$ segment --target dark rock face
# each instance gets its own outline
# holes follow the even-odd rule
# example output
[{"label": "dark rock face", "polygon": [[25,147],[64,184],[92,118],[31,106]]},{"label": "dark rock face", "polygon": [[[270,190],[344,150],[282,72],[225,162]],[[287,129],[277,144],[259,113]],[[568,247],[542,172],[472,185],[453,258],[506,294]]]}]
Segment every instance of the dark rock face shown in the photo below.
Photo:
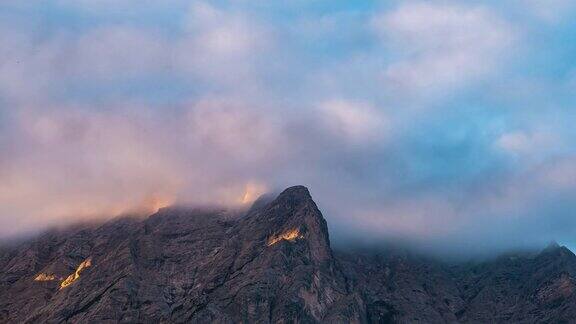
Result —
[{"label": "dark rock face", "polygon": [[98,227],[88,226],[48,233],[32,241],[17,246],[0,249],[0,323],[26,322],[31,323],[90,322],[295,323],[438,323],[519,322],[526,323],[573,322],[576,317],[576,256],[564,247],[551,247],[536,255],[522,255],[502,257],[491,262],[453,266],[391,250],[375,252],[332,252],[326,223],[306,188],[298,186],[287,189],[274,200],[260,200],[242,217],[232,218],[223,211],[212,210],[164,209],[144,220],[126,218],[113,221]]},{"label": "dark rock face", "polygon": [[564,246],[545,250],[539,254],[504,256],[492,261],[474,264],[449,265],[434,261],[392,252],[365,254],[359,252],[337,255],[347,278],[355,278],[354,290],[360,292],[366,306],[365,311],[368,322],[413,323],[576,323],[576,256]]}]

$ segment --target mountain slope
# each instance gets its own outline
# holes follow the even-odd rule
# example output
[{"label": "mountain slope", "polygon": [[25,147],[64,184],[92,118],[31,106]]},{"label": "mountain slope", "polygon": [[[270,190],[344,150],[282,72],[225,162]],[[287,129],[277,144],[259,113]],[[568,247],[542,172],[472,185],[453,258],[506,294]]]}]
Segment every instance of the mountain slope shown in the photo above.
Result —
[{"label": "mountain slope", "polygon": [[50,232],[32,241],[0,250],[0,322],[152,322],[281,323],[285,322],[318,323],[385,323],[570,322],[576,315],[575,308],[576,256],[564,247],[551,247],[537,255],[510,256],[483,263],[452,266],[392,249],[377,251],[334,252],[331,248],[326,222],[305,187],[298,186],[286,189],[274,200],[259,200],[244,216],[231,218],[225,211],[175,208],[164,209],[144,220],[126,218],[115,220],[100,226],[86,226]]}]

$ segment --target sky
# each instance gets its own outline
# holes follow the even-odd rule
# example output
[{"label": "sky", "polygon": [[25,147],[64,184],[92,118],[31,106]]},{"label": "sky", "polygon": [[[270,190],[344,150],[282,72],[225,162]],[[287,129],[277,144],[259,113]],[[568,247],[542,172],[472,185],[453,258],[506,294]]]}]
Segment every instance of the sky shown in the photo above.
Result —
[{"label": "sky", "polygon": [[147,212],[171,204],[246,204],[262,193],[297,184],[307,185],[329,224],[333,242],[399,240],[422,249],[450,253],[481,253],[539,246],[553,240],[576,248],[576,46],[576,2],[569,0],[442,1],[244,0],[227,1],[139,0],[1,0],[0,9],[0,238],[13,237],[59,225],[131,212]]}]

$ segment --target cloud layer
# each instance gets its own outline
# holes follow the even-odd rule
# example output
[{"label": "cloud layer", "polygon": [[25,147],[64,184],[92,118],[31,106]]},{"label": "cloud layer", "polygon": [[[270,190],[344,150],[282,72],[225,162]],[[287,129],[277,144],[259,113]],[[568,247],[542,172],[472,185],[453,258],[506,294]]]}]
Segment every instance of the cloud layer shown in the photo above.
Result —
[{"label": "cloud layer", "polygon": [[571,219],[576,191],[574,130],[574,67],[569,44],[576,37],[569,18],[576,14],[569,2],[557,1],[545,8],[535,2],[512,1],[502,4],[491,1],[397,1],[392,3],[332,1],[283,3],[275,1],[139,1],[54,0],[48,1],[5,1],[0,4],[0,232],[0,237],[12,237],[55,225],[135,211],[147,211],[171,203],[214,204],[242,204],[262,192],[296,184],[307,184],[327,216],[335,241],[401,239],[419,248],[452,253],[489,251],[540,245],[552,239],[574,245],[576,222]]}]

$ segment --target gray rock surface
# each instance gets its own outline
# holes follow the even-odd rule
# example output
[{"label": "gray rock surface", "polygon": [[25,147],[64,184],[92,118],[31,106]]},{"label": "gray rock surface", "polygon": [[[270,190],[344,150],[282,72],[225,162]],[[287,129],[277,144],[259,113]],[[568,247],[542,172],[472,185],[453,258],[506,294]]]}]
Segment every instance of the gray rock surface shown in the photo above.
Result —
[{"label": "gray rock surface", "polygon": [[[338,252],[331,249],[326,222],[305,187],[297,186],[286,190],[275,199],[260,200],[244,215],[233,217],[222,210],[167,208],[145,219],[128,218],[118,219],[99,226],[87,225],[47,233],[33,240],[0,249],[0,323],[117,323],[181,323],[462,323],[550,323],[573,322],[576,317],[576,256],[564,247],[552,246],[538,254],[510,255],[485,263],[450,265],[394,250]],[[69,286],[61,287],[62,281],[70,275],[75,278]]]}]

